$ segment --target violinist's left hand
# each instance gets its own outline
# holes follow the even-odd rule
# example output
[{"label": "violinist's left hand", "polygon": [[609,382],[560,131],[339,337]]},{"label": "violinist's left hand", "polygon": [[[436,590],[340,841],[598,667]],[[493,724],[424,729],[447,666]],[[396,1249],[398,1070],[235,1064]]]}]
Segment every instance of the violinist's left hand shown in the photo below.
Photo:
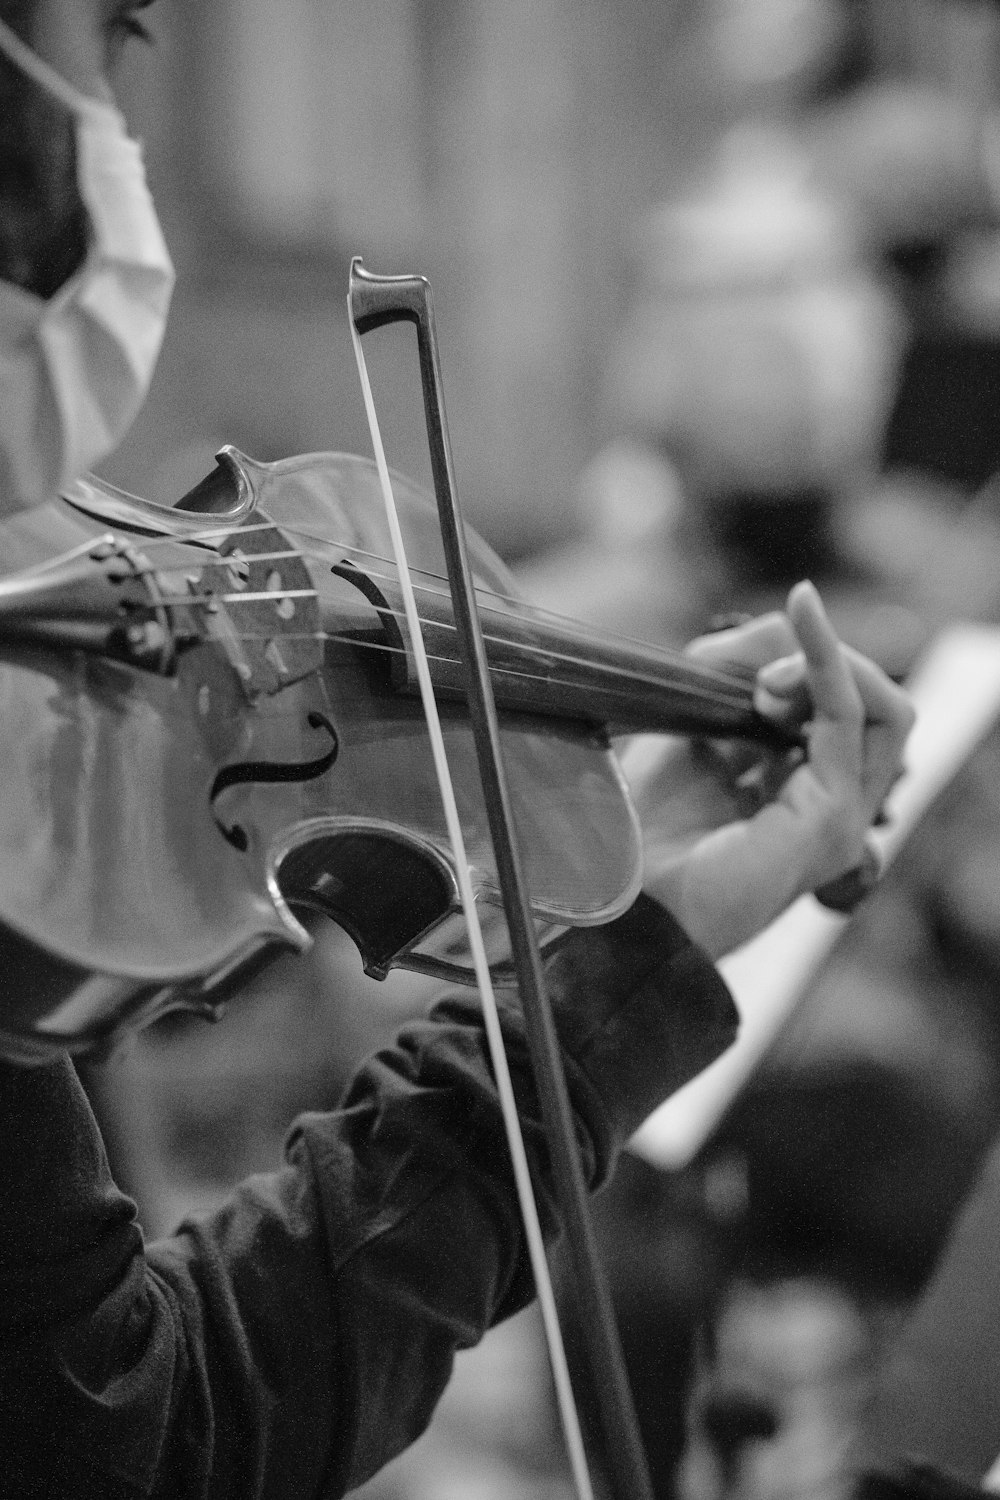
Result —
[{"label": "violinist's left hand", "polygon": [[915,715],[907,697],[875,664],[840,643],[813,585],[802,582],[790,592],[786,614],[777,613],[694,642],[689,650],[706,664],[739,664],[757,668],[757,708],[780,721],[801,724],[808,750],[792,758],[755,752],[752,764],[742,749],[724,756],[694,742],[666,741],[650,761],[648,737],[626,751],[624,760],[643,826],[645,845],[645,889],[672,911],[693,939],[717,958],[756,935],[801,894],[812,891],[860,865],[865,854],[865,836],[901,769],[901,753]]}]

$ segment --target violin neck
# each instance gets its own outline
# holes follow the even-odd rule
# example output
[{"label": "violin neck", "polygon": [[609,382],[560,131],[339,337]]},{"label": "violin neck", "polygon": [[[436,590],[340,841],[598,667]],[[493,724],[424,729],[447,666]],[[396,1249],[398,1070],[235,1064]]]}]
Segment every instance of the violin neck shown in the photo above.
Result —
[{"label": "violin neck", "polygon": [[[552,621],[483,597],[483,635],[495,700],[500,710],[590,725],[613,735],[650,732],[747,738],[786,749],[798,739],[758,713],[753,704],[753,679],[738,665],[725,672],[705,667],[678,652],[630,642],[609,641],[562,620]],[[434,689],[443,698],[464,699],[465,670],[457,655],[450,606],[446,598],[433,610],[421,609]],[[417,691],[412,661],[408,653],[395,659],[408,665],[395,684],[405,692]]]}]

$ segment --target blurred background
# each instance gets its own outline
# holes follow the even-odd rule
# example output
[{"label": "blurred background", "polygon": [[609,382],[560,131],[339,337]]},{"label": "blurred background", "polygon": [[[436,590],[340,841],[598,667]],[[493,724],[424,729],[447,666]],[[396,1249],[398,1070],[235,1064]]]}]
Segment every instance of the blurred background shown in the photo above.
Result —
[{"label": "blurred background", "polygon": [[[154,11],[155,51],[133,59],[120,93],[132,127],[146,139],[151,179],[179,276],[170,331],[148,408],[106,475],[136,493],[171,504],[204,475],[225,441],[263,461],[324,448],[370,452],[344,310],[352,255],[379,272],[423,272],[432,282],[459,487],[469,519],[517,570],[527,596],[603,628],[678,645],[722,615],[773,607],[802,575],[820,583],[842,634],[901,678],[952,621],[1000,622],[1000,7],[978,0],[311,0],[173,0]],[[937,803],[790,1016],[768,1056],[692,1160],[679,1167],[631,1157],[597,1208],[601,1236],[659,1498],[847,1496],[854,1464],[917,1454],[978,1480],[1000,1452],[1000,1170],[993,1146],[1000,1111],[1000,735],[990,732]],[[150,1236],[220,1198],[240,1175],[276,1164],[293,1113],[332,1105],[354,1061],[428,1003],[434,987],[401,975],[369,984],[347,939],[320,928],[312,956],[270,969],[216,1028],[169,1019],[88,1077],[120,1180],[136,1197]],[[569,1494],[535,1319],[529,1312],[464,1356],[431,1433],[366,1491],[371,1500],[535,1500]],[[427,476],[416,360],[407,338],[385,333],[369,343],[391,463],[418,478]]]}]

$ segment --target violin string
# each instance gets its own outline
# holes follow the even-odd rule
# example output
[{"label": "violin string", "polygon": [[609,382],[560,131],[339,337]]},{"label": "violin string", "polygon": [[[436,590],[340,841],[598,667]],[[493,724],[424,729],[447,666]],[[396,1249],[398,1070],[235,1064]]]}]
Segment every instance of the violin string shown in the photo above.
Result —
[{"label": "violin string", "polygon": [[[667,688],[680,694],[686,694],[704,701],[716,693],[713,701],[723,706],[732,702],[732,697],[723,691],[724,687],[731,686],[738,691],[740,703],[745,703],[751,684],[741,679],[727,679],[721,683],[672,681],[668,683],[653,673],[603,662],[600,669],[609,676],[626,679],[631,685]],[[592,668],[594,664],[586,658],[566,652],[555,652],[525,642],[520,648],[527,657],[534,657],[556,666]],[[574,686],[573,678],[560,679],[537,673],[531,673],[515,667],[491,665],[491,673],[520,676],[533,681],[549,681],[554,686]],[[453,622],[425,621],[421,624],[457,634],[457,628]],[[483,633],[484,642],[503,646],[509,644],[502,638]],[[461,661],[456,653],[452,656],[436,656],[435,661],[458,665]],[[330,634],[329,639],[354,639],[345,633]],[[403,617],[396,612],[381,610],[382,614],[389,613],[398,621]],[[398,654],[406,655],[405,648],[386,647]],[[627,689],[621,689],[618,696],[627,696]],[[381,643],[371,642],[377,649]]]},{"label": "violin string", "polygon": [[[138,545],[145,549],[163,546],[180,546],[192,544],[208,545],[212,540],[220,538],[224,541],[265,532],[288,531],[285,527],[279,528],[271,521],[263,520],[246,524],[221,523],[213,527],[199,527],[191,531],[178,534],[170,532],[148,536],[140,536]],[[136,524],[140,529],[143,523],[139,519]]]},{"label": "violin string", "polygon": [[[508,619],[512,610],[528,614],[533,618],[568,626],[585,639],[635,648],[655,657],[662,668],[681,665],[691,668],[691,659],[673,647],[653,646],[620,632],[602,632],[593,626],[493,590],[477,587],[477,598],[495,599],[511,608],[500,609],[481,602],[482,613]],[[697,669],[713,682],[667,684],[651,669],[647,671],[605,663],[601,669],[609,675],[625,677],[632,683],[670,689],[723,706],[730,703],[726,688],[746,700],[748,679],[716,667]],[[235,592],[220,594],[210,592],[161,597],[157,602],[165,609],[214,602],[231,605],[318,597],[314,588]],[[198,563],[199,569],[232,569],[233,564],[285,560],[302,556],[294,548],[268,553],[244,553],[238,550],[210,563]],[[552,663],[585,667],[594,665],[588,658],[526,642],[520,645],[525,655]],[[391,559],[350,544],[337,543],[285,525],[281,530],[392,567]],[[271,522],[236,528],[217,528],[195,534],[200,537],[223,534],[228,537],[277,529]],[[450,590],[414,583],[414,591],[450,603]],[[398,584],[398,574],[365,570],[365,577],[377,582]],[[420,624],[458,633],[454,622],[422,618]],[[192,534],[182,538],[168,537],[152,539],[152,545],[182,545],[194,539]],[[403,615],[390,607],[379,607],[379,613],[400,621]],[[485,634],[484,641],[497,645],[509,644],[503,637]],[[553,687],[573,685],[571,681],[546,676]],[[503,668],[506,674],[530,678],[532,674]],[[422,575],[447,585],[447,579],[429,572]],[[370,643],[373,648],[399,652],[397,648]],[[451,663],[458,658],[434,657],[438,663]],[[343,638],[358,644],[356,637],[329,635],[329,639]],[[239,639],[269,639],[242,634]],[[282,638],[289,639],[292,633],[282,631]],[[183,571],[183,565],[166,571]]]},{"label": "violin string", "polygon": [[[735,671],[714,666],[696,665],[688,654],[674,648],[653,645],[623,636],[606,636],[595,627],[584,625],[576,633],[585,639],[591,637],[600,645],[606,644],[610,638],[615,645],[627,645],[649,658],[649,669],[679,667],[697,671],[711,677],[715,685],[745,692],[749,680]],[[564,651],[557,651],[547,645],[520,642],[520,648],[527,653],[582,666],[593,666],[593,659]],[[615,668],[609,663],[602,663],[602,669],[610,671],[618,670],[631,677],[662,685],[662,678],[651,675],[646,677],[640,668],[627,667]],[[454,621],[431,617],[421,620],[422,625],[458,633]],[[376,606],[379,615],[389,615],[398,622],[403,619],[402,612],[388,604]],[[485,605],[480,612],[502,619],[513,618],[504,610],[497,610]],[[485,641],[500,645],[509,644],[508,637],[484,634]],[[434,589],[417,590],[433,597],[440,597],[450,604],[450,595]],[[388,576],[366,573],[365,577],[386,582],[395,581]],[[580,623],[566,617],[551,616],[575,627]]]},{"label": "violin string", "polygon": [[[179,607],[215,600],[226,604],[253,603],[275,600],[316,597],[316,591],[311,589],[293,589],[218,594],[198,593],[162,597],[158,602],[165,607]],[[677,650],[635,642],[635,646],[654,659],[647,671],[629,667],[616,668],[609,662],[603,669],[652,685],[664,686],[662,678],[655,675],[655,668],[692,667],[691,658]],[[564,651],[554,651],[550,647],[524,642],[521,647],[525,654],[543,659],[581,666],[594,665],[588,658]],[[748,679],[716,667],[702,667],[698,669],[721,692],[728,688],[745,696]],[[457,633],[455,622],[421,617],[421,625]],[[438,590],[423,588],[415,584],[415,591],[450,602],[450,596]],[[403,618],[402,612],[387,606],[376,606],[380,615],[389,615],[399,623]],[[672,683],[681,690],[696,693],[710,690],[707,682],[694,688]],[[484,634],[484,641],[498,645],[509,644],[503,636]],[[508,611],[492,609],[487,605],[482,612],[498,618],[509,618]],[[583,630],[584,640],[589,634],[603,645],[605,639],[596,630],[585,626]],[[396,582],[395,577],[366,573],[365,577],[384,582]],[[266,556],[297,556],[296,552]],[[212,567],[226,567],[225,562]]]},{"label": "violin string", "polygon": [[[689,660],[680,648],[655,645],[622,631],[600,627],[478,583],[475,591],[482,610],[492,614],[529,616],[537,621],[567,628],[575,633],[599,642],[656,653],[665,662],[673,659]],[[344,543],[283,522],[279,525],[268,522],[225,530],[226,537],[276,530],[377,564],[384,568],[394,569],[394,562],[386,556],[351,543]],[[429,570],[414,568],[410,571],[432,582],[414,585],[416,592],[450,601],[451,597],[447,577]],[[153,538],[143,549],[148,551],[154,546],[182,545],[198,537],[224,534],[222,528],[185,537]],[[399,584],[397,572],[365,570],[365,576],[376,582]],[[231,565],[235,555],[227,553],[211,564],[199,563],[200,567],[224,568]],[[252,563],[266,554],[241,553],[240,560]],[[734,685],[743,683],[743,678],[734,677]],[[498,602],[494,605],[484,602],[491,599]],[[293,551],[289,556],[301,556]]]},{"label": "violin string", "polygon": [[[601,632],[597,627],[548,609],[533,602],[521,600],[477,583],[476,594],[480,601],[492,599],[510,607],[510,611],[565,625],[578,631],[636,645],[648,644],[618,632]],[[281,531],[348,555],[348,559],[361,558],[392,570],[396,566],[389,557],[352,543],[340,542],[282,523]],[[239,549],[208,563],[199,559],[198,568],[228,569],[236,560],[248,563],[283,557],[290,558],[302,556],[294,550],[271,554],[244,552]],[[416,591],[451,601],[447,577],[429,570],[411,568],[411,573],[428,579],[431,583],[415,584]],[[146,553],[156,547],[182,546],[221,532],[214,530],[209,533],[195,533],[179,537],[156,537],[142,544]],[[271,522],[230,529],[224,534],[229,537],[277,529]],[[377,582],[399,584],[398,573],[365,569],[365,576]],[[485,603],[484,608],[495,613],[509,613]],[[175,571],[184,569],[181,562],[178,567]]]},{"label": "violin string", "polygon": [[[476,592],[481,612],[502,619],[526,619],[540,625],[561,626],[580,639],[591,639],[600,645],[609,645],[636,650],[657,658],[658,662],[664,665],[679,661],[689,665],[691,660],[682,650],[662,645],[656,645],[617,631],[606,631],[595,625],[552,611],[528,601],[521,601],[493,590],[477,586]],[[416,592],[431,598],[440,598],[450,606],[450,589],[415,584]],[[394,574],[364,569],[364,577],[372,581],[390,584],[398,582]],[[713,669],[721,676],[732,676],[734,683],[744,681],[736,675]],[[486,602],[492,598],[511,608],[499,608]],[[398,614],[388,602],[380,611]],[[443,628],[450,622],[431,620],[422,623],[438,624]],[[427,574],[432,580],[448,583],[437,575]],[[376,554],[364,553],[368,557],[381,562]]]},{"label": "violin string", "polygon": [[[346,644],[354,649],[410,660],[407,648],[361,638],[348,632],[331,633],[318,630],[305,632],[255,633],[239,632],[234,638],[243,644],[249,642],[264,645],[271,643],[313,641],[322,644],[333,642]],[[545,682],[552,690],[580,688],[578,680],[524,671],[516,667],[490,664],[491,676],[496,679],[519,680],[531,683]],[[602,683],[601,692],[604,700],[617,699],[626,704],[634,698],[629,686],[617,687],[610,683]],[[708,707],[733,707],[733,699],[723,695],[714,696],[706,689],[695,690],[698,701]],[[428,661],[436,665],[452,667],[460,664],[458,657],[428,653]],[[664,685],[652,677],[647,684],[661,689]],[[743,703],[736,706],[749,706]]]},{"label": "violin string", "polygon": [[318,593],[312,588],[269,590],[218,594],[192,595],[188,601],[182,595],[175,598],[162,598],[156,602],[165,607],[174,607],[187,602],[211,602],[229,604],[244,604],[259,603],[271,601],[280,602],[297,599],[315,599]]},{"label": "violin string", "polygon": [[[734,692],[738,698],[738,706],[745,706],[749,688],[746,680],[721,674],[710,682],[665,681],[653,672],[606,663],[600,667],[606,676],[626,680],[631,688],[642,686],[670,690],[707,704],[722,707],[731,706]],[[156,602],[161,608],[172,608],[215,602],[229,605],[272,602],[317,597],[313,589],[282,590],[216,594],[211,593],[161,597]],[[408,656],[407,649],[376,641],[365,641],[353,633],[317,631],[293,632],[282,630],[277,635],[277,640],[312,639],[341,642],[387,654]],[[527,642],[519,646],[524,655],[557,666],[591,668],[594,664],[585,657],[566,652],[558,652]],[[514,667],[490,664],[491,674],[547,683],[554,688],[580,686],[571,678],[561,678],[548,672],[533,673]],[[420,618],[420,626],[458,634],[454,622]],[[276,637],[266,632],[236,632],[239,641],[268,642]],[[458,656],[434,655],[430,659],[441,665],[460,665]],[[502,637],[484,633],[484,643],[500,646],[510,644]],[[629,696],[629,688],[616,689],[608,685],[604,691],[624,699]],[[399,623],[406,618],[398,611],[381,608],[378,614],[390,616]],[[668,660],[664,666],[677,664]]]},{"label": "violin string", "polygon": [[[591,638],[600,643],[652,652],[665,658],[686,657],[682,649],[651,643],[621,630],[605,628],[483,584],[477,583],[475,592],[481,611],[501,616],[530,617],[537,622],[565,628],[575,634]],[[410,569],[431,582],[414,586],[417,592],[451,602],[450,584],[446,576],[429,570]],[[390,569],[394,567],[392,560],[376,552],[351,544],[337,544],[340,550]],[[380,572],[365,568],[365,576],[375,582],[398,583],[398,576],[394,571]],[[284,531],[327,546],[332,544],[307,532],[285,526]]]},{"label": "violin string", "polygon": [[[164,608],[181,607],[211,602],[233,605],[317,597],[312,588],[199,594],[195,592],[177,596],[163,596],[157,602]],[[697,685],[682,682],[668,684],[678,692],[720,703],[728,702],[724,692],[728,688],[744,699],[747,692],[747,680],[717,669],[711,669],[712,683],[703,682]],[[594,664],[585,657],[525,642],[521,644],[525,655],[551,663],[587,667]],[[231,569],[234,561],[245,562],[285,559],[300,556],[293,548],[270,554],[231,554],[207,565],[214,569]],[[616,666],[609,663],[604,668],[609,675],[627,678],[629,682],[655,687],[665,687],[664,681],[652,671]],[[654,653],[663,669],[682,664],[690,668],[690,659],[675,650],[636,643],[648,655]],[[454,622],[420,618],[421,625],[458,633]],[[450,592],[415,584],[413,590],[450,602]],[[375,581],[398,583],[396,574],[373,574],[369,571],[364,574]],[[383,606],[378,613],[388,614],[399,623],[404,618],[400,612]],[[385,565],[389,560],[360,549],[350,549]],[[509,611],[493,609],[487,604],[483,612],[507,619]],[[503,637],[485,634],[484,641],[496,645],[508,644]],[[491,591],[485,591],[489,597],[498,598],[516,607],[517,601]],[[553,686],[571,685],[550,677]],[[272,526],[263,524],[253,530],[274,530]],[[449,657],[437,657],[439,662],[449,662]],[[579,622],[565,621],[576,629]],[[552,618],[564,619],[546,611]],[[530,672],[517,674],[530,678]],[[584,626],[584,636],[590,628]]]},{"label": "violin string", "polygon": [[301,553],[295,549],[288,549],[270,552],[252,553],[244,553],[239,548],[216,563],[202,564],[202,567],[219,568],[232,568],[234,563],[256,563],[260,562],[297,559],[301,557]]}]

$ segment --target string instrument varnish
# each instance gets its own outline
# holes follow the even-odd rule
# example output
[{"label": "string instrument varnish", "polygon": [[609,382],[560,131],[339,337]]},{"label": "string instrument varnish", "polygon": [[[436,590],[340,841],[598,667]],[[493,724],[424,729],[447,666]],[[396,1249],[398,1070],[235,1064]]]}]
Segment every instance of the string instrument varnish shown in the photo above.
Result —
[{"label": "string instrument varnish", "polygon": [[[455,884],[372,463],[354,456],[322,453],[262,465],[227,447],[210,476],[173,509],[138,499],[94,479],[80,479],[58,500],[5,524],[0,589],[0,673],[5,775],[0,786],[0,952],[7,977],[4,1022],[30,1048],[91,1044],[178,1006],[209,1007],[266,954],[309,945],[297,910],[323,911],[352,934],[370,975],[401,966],[463,980],[470,972]],[[671,653],[607,642],[517,603],[513,580],[485,543],[473,537],[471,552],[517,819],[541,941],[548,945],[570,926],[609,921],[632,904],[641,877],[639,832],[608,733],[653,729],[773,738],[774,728],[754,713],[747,682],[695,666]],[[506,937],[469,726],[434,504],[417,486],[394,479],[476,883],[497,976],[507,973]]]}]

